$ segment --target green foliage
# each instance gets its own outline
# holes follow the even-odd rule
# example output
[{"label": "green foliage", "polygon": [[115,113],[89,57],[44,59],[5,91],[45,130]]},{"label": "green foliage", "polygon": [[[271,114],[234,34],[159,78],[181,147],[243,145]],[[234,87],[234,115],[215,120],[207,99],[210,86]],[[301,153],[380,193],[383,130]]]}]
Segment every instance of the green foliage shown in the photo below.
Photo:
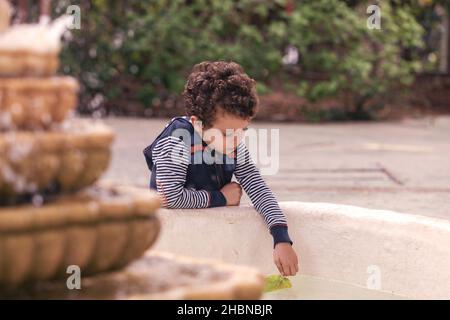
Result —
[{"label": "green foliage", "polygon": [[292,286],[291,281],[286,277],[279,275],[267,275],[265,281],[265,285],[264,292],[269,292],[282,289],[291,288]]},{"label": "green foliage", "polygon": [[[62,54],[62,63],[65,67],[64,71],[79,77],[82,83],[82,111],[90,111],[100,106],[91,99],[97,94],[104,95],[106,103],[113,106],[124,101],[135,101],[146,107],[152,107],[153,101],[174,98],[182,91],[186,76],[193,65],[204,60],[233,60],[241,64],[251,76],[263,82],[281,68],[282,46],[286,37],[286,27],[282,19],[283,11],[278,0],[265,3],[249,0],[237,2],[230,0],[215,2],[203,0],[189,1],[191,5],[186,5],[187,1],[171,0],[138,1],[132,0],[126,2],[97,0],[95,1],[78,1],[82,14],[81,30],[74,30],[72,40],[66,46]],[[63,13],[70,1],[60,1],[55,9],[56,14]],[[259,88],[265,92],[269,91],[263,83]]]},{"label": "green foliage", "polygon": [[[193,65],[204,60],[232,60],[241,64],[249,75],[258,81],[258,92],[262,94],[270,92],[273,79],[290,79],[285,87],[295,88],[295,92],[313,102],[330,97],[349,96],[347,104],[350,109],[361,108],[370,99],[389,94],[398,84],[409,84],[421,66],[415,53],[422,45],[422,29],[413,16],[409,6],[392,6],[387,2],[382,2],[382,30],[369,30],[366,26],[366,2],[362,1],[351,5],[345,1],[333,0],[303,0],[297,3],[292,14],[287,14],[284,0],[259,1],[253,0],[225,0],[217,1],[197,0],[109,1],[101,0],[64,1],[59,1],[55,9],[56,14],[61,14],[69,4],[81,5],[81,30],[74,30],[71,41],[67,43],[62,54],[62,63],[64,72],[77,76],[82,82],[82,111],[91,111],[104,106],[111,109],[120,105],[137,104],[146,108],[153,108],[162,101],[176,100],[183,88],[186,76]],[[283,52],[288,45],[293,45],[299,50],[300,58],[298,68],[285,68],[282,63]]]},{"label": "green foliage", "polygon": [[300,51],[301,73],[297,93],[306,97],[311,101],[317,101],[326,98],[346,94],[352,98],[348,102],[350,109],[361,109],[368,100],[387,93],[391,90],[398,89],[398,84],[408,85],[412,82],[414,73],[420,70],[420,64],[417,56],[411,56],[406,59],[404,55],[405,50],[414,50],[421,47],[423,30],[414,18],[408,8],[399,7],[394,10],[388,2],[384,2],[380,5],[381,9],[381,29],[369,29],[366,25],[367,15],[365,9],[368,3],[351,8],[342,1],[336,0],[303,0],[300,8],[293,14],[290,25],[290,40]]}]

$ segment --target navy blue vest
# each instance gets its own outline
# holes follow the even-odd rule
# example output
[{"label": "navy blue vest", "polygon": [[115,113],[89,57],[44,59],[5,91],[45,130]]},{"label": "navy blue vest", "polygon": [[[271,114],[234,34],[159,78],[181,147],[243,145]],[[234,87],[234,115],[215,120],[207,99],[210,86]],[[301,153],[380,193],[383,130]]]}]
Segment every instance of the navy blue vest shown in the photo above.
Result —
[{"label": "navy blue vest", "polygon": [[[216,191],[220,190],[223,186],[231,182],[236,164],[236,158],[231,158],[219,153],[216,157],[221,157],[220,163],[204,163],[202,153],[207,145],[201,138],[199,134],[195,131],[193,126],[187,117],[175,117],[171,121],[150,145],[144,149],[144,154],[148,167],[151,172],[150,185],[150,189],[156,189],[156,177],[157,165],[153,163],[152,154],[153,149],[160,140],[171,135],[178,136],[176,129],[185,129],[190,133],[191,137],[190,149],[191,151],[191,161],[188,166],[184,188],[193,188],[197,190]],[[198,159],[201,159],[201,163],[194,163],[194,158]],[[214,156],[214,150],[210,153]]]}]

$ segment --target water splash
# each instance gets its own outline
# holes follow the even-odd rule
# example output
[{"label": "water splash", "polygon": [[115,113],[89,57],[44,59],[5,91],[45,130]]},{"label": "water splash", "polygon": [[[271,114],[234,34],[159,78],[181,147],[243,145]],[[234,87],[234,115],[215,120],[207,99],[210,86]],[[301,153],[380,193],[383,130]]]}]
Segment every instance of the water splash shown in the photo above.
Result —
[{"label": "water splash", "polygon": [[51,22],[42,21],[36,24],[22,24],[14,25],[7,29],[2,33],[0,33],[0,50],[18,51],[21,50],[38,52],[42,53],[55,52],[59,52],[61,48],[61,38],[64,33],[70,26],[72,22],[72,17],[65,15]]}]

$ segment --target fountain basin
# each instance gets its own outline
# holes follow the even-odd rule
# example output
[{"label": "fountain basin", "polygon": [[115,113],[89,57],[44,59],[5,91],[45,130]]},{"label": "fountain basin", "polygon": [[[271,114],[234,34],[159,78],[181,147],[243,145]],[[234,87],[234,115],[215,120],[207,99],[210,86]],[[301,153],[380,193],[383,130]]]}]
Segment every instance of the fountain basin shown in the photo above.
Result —
[{"label": "fountain basin", "polygon": [[80,290],[68,290],[65,281],[49,281],[37,283],[31,286],[14,290],[0,291],[0,298],[5,299],[107,299],[130,299],[139,300],[158,299],[183,300],[194,299],[215,299],[224,300],[235,299],[254,300],[260,298],[264,287],[264,278],[255,268],[225,264],[219,261],[196,259],[188,257],[178,256],[168,253],[149,250],[142,258],[122,270],[102,274],[92,277],[83,277]]},{"label": "fountain basin", "polygon": [[59,52],[46,52],[42,53],[24,50],[12,50],[8,51],[0,49],[0,76],[50,76],[56,73],[60,64],[59,61]]},{"label": "fountain basin", "polygon": [[39,206],[27,205],[0,208],[0,289],[17,287],[46,280],[57,279],[65,279],[67,275],[66,271],[69,266],[74,265],[81,269],[84,275],[90,275],[121,268],[139,257],[156,241],[160,228],[160,223],[155,214],[156,210],[160,205],[159,198],[147,192],[137,189],[122,187],[104,187],[95,187],[71,196],[62,196],[53,201]]},{"label": "fountain basin", "polygon": [[106,126],[92,121],[74,121],[65,122],[63,127],[53,131],[40,131],[36,132],[22,131],[15,132],[11,131],[0,134],[0,204],[6,204],[19,203],[23,198],[36,193],[49,194],[67,193],[77,191],[89,186],[97,180],[108,167],[111,153],[110,149],[114,136],[113,132]]},{"label": "fountain basin", "polygon": [[19,78],[0,78],[0,130],[22,129],[31,130],[49,129],[53,125],[62,122],[75,108],[78,102],[77,95],[79,88],[77,80],[71,77],[63,76],[54,76],[42,78],[37,77]]},{"label": "fountain basin", "polygon": [[[360,207],[321,203],[282,202],[279,204],[285,213],[289,223],[289,232],[300,259],[300,268],[302,274],[382,291],[410,298],[429,299],[450,299],[450,221],[427,217],[383,210],[373,210]],[[159,216],[162,222],[162,231],[154,249],[202,258],[205,257],[219,259],[229,263],[253,266],[266,274],[278,273],[272,261],[272,239],[263,221],[252,207],[247,206],[197,210],[179,209],[160,209]]]}]

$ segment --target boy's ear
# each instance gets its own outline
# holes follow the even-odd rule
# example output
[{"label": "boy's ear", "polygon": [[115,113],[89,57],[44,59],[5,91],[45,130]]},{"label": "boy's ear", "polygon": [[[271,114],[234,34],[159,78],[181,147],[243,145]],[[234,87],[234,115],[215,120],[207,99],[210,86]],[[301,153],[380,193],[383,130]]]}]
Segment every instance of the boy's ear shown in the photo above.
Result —
[{"label": "boy's ear", "polygon": [[193,126],[196,131],[201,132],[203,128],[202,123],[202,121],[196,116],[192,115],[191,117],[190,115],[190,122],[191,122]]}]

